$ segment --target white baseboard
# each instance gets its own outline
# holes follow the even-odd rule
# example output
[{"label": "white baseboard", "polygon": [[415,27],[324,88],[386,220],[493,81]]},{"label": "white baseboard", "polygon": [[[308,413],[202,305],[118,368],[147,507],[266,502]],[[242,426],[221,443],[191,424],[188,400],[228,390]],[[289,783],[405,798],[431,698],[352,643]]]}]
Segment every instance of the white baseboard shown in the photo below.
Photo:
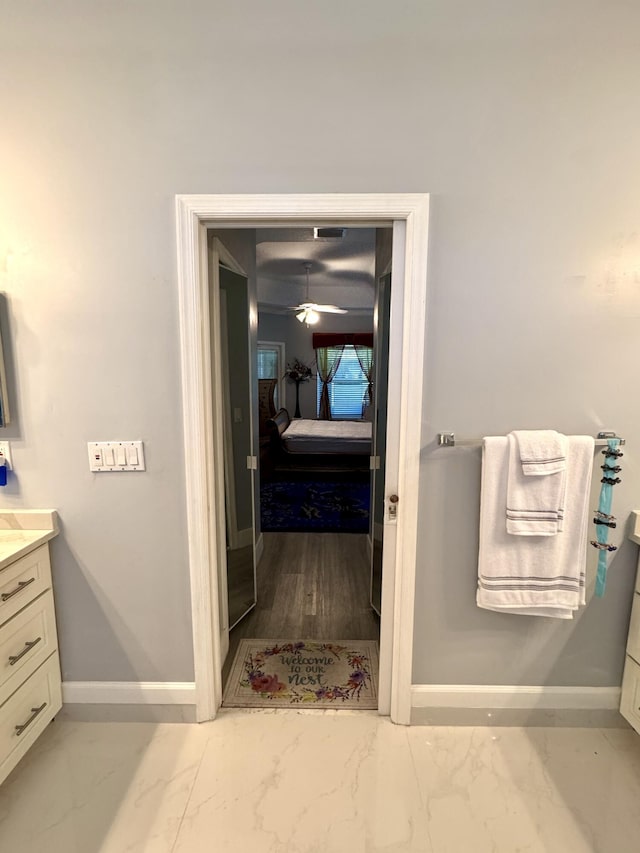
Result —
[{"label": "white baseboard", "polygon": [[411,703],[413,709],[428,708],[510,709],[544,710],[618,710],[620,703],[620,687],[590,687],[479,685],[424,685],[414,684],[411,688]]},{"label": "white baseboard", "polygon": [[151,705],[194,705],[196,701],[195,682],[171,683],[167,682],[62,682],[62,696],[64,704],[128,704]]},{"label": "white baseboard", "polygon": [[[620,688],[610,687],[515,686],[505,685],[421,685],[413,684],[411,690],[411,704],[413,709],[430,708],[443,708],[553,710],[618,710],[620,702]],[[62,689],[63,703],[68,704],[128,704],[151,705],[195,705],[195,682],[63,682]]]}]

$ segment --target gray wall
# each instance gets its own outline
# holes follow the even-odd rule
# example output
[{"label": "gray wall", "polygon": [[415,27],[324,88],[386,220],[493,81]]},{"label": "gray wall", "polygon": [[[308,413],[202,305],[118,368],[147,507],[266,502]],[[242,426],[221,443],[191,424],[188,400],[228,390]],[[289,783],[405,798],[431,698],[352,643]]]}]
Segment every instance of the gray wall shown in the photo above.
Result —
[{"label": "gray wall", "polygon": [[[184,680],[192,677],[179,368],[174,199],[176,193],[430,191],[432,203],[428,339],[414,681],[618,684],[636,549],[626,544],[615,554],[606,597],[589,605],[578,621],[561,625],[479,611],[474,605],[480,455],[474,450],[434,451],[434,434],[445,428],[469,436],[543,425],[588,434],[606,426],[628,436],[623,484],[614,497],[622,521],[637,502],[640,399],[636,393],[640,312],[640,5],[619,0],[513,3],[508,0],[441,0],[293,2],[93,2],[65,0],[54,5],[3,2],[0,11],[0,61],[4,87],[0,152],[0,290],[7,294],[16,422],[9,430],[19,480],[0,497],[3,506],[58,507],[64,530],[52,549],[65,679]],[[149,467],[145,474],[89,474],[87,440],[142,437]]]}]

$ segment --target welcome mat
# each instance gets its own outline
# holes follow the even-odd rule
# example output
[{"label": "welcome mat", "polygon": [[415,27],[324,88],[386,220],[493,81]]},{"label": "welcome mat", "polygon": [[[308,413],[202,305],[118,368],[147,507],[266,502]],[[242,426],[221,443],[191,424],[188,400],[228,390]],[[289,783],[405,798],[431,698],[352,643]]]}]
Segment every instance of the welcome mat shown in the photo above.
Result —
[{"label": "welcome mat", "polygon": [[263,531],[300,532],[310,531],[323,532],[344,532],[365,533],[369,532],[369,514],[370,492],[369,482],[327,481],[291,481],[268,482],[261,487],[261,527]]},{"label": "welcome mat", "polygon": [[369,640],[361,641],[343,640],[326,642],[309,640],[299,641],[252,639],[242,639],[239,645],[230,674],[223,702],[226,707],[322,707],[361,709],[376,709],[378,705],[377,693],[378,673],[378,642]]}]

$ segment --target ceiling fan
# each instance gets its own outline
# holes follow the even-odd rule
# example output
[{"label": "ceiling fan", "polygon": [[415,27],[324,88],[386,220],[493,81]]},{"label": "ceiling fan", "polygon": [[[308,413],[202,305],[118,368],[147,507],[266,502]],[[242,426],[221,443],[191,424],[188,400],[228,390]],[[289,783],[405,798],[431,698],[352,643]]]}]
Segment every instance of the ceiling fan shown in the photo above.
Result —
[{"label": "ceiling fan", "polygon": [[309,275],[312,264],[307,262],[303,264],[306,271],[307,282],[306,295],[306,301],[297,306],[290,307],[290,310],[297,311],[296,319],[302,323],[306,323],[306,325],[312,325],[318,322],[320,318],[318,314],[323,313],[344,314],[348,312],[334,305],[321,304],[310,302],[309,297]]}]

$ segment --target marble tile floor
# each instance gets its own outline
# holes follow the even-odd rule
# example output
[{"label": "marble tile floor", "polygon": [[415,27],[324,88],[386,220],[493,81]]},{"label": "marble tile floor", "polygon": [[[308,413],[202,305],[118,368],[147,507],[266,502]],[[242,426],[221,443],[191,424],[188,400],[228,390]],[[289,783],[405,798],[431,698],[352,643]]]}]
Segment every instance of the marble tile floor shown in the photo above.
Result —
[{"label": "marble tile floor", "polygon": [[272,853],[576,853],[636,853],[640,848],[640,737],[630,730],[591,728],[398,727],[373,712],[226,710],[211,724],[91,723],[55,722],[0,789],[0,850],[7,853]]}]

